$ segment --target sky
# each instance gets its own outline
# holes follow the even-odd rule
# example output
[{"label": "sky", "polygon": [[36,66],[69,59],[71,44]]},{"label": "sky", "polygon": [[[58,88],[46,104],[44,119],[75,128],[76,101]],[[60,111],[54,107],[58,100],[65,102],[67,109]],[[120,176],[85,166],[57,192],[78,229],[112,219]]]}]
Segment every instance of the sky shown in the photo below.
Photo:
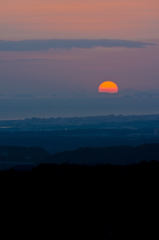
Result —
[{"label": "sky", "polygon": [[159,19],[159,2],[155,0],[81,0],[7,0],[1,0],[0,19],[1,39],[6,40],[42,39],[52,39],[56,38],[69,39],[91,38],[96,39],[102,38],[115,39],[127,39],[131,40],[142,39],[159,39],[159,33],[158,29]]},{"label": "sky", "polygon": [[154,96],[159,89],[159,0],[47,0],[0,0],[0,98],[31,97],[77,97],[82,96],[86,97],[99,96],[98,89],[99,85],[105,81],[113,81],[118,85],[119,93],[126,89],[128,90],[124,94],[129,95],[131,90],[143,92],[154,92]]}]

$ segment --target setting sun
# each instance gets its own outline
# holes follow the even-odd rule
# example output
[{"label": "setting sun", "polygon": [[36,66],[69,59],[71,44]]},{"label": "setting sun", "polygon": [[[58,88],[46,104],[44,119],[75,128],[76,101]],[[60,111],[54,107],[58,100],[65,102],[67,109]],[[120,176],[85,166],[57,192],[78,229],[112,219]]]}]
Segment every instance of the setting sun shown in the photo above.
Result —
[{"label": "setting sun", "polygon": [[101,83],[98,89],[100,93],[101,92],[114,93],[116,93],[118,92],[118,87],[115,83],[110,81],[106,81],[106,82]]}]

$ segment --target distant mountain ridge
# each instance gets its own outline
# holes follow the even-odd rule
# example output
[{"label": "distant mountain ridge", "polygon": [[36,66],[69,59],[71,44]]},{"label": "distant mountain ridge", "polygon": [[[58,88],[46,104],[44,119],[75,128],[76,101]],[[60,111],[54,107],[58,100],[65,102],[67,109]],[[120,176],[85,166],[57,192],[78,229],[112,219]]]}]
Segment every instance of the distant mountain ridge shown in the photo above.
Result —
[{"label": "distant mountain ridge", "polygon": [[48,163],[63,164],[61,163],[92,165],[104,164],[125,165],[129,164],[140,163],[141,161],[145,161],[158,160],[159,162],[159,144],[155,143],[157,144],[148,144],[140,145],[135,147],[127,146],[114,146],[102,148],[93,148],[89,147],[77,149],[77,150],[58,153],[56,153],[52,155],[48,158]]},{"label": "distant mountain ridge", "polygon": [[85,165],[99,165],[103,164],[120,165],[139,164],[142,160],[148,162],[152,160],[156,160],[159,161],[159,143],[153,143],[151,144],[145,144],[134,147],[130,146],[115,146],[100,148],[96,148],[90,147],[80,148],[76,150],[56,153],[52,155],[48,153],[45,149],[38,147],[33,147],[29,148],[13,146],[12,147],[2,146],[0,148],[0,169],[8,169],[14,167],[18,165],[23,166],[25,171],[25,165],[32,165],[32,167],[36,166],[42,163],[63,164],[63,163]]}]

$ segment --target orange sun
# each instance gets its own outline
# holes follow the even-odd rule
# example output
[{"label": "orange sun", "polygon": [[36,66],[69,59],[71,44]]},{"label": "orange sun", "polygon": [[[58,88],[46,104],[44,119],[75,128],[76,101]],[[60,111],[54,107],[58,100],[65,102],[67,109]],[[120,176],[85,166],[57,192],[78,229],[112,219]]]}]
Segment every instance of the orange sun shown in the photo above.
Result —
[{"label": "orange sun", "polygon": [[101,83],[98,89],[100,93],[101,92],[114,93],[116,93],[118,92],[118,87],[115,83],[110,81],[106,81],[106,82]]}]

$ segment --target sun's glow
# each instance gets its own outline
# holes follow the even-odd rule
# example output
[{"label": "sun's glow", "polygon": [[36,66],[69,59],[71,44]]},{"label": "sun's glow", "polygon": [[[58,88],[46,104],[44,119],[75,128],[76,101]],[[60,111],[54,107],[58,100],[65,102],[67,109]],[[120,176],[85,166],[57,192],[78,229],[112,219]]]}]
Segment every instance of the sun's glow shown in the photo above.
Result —
[{"label": "sun's glow", "polygon": [[117,93],[118,91],[118,86],[116,85],[117,84],[111,81],[107,81],[102,83],[101,83],[98,89],[100,93],[101,92],[113,93]]}]

